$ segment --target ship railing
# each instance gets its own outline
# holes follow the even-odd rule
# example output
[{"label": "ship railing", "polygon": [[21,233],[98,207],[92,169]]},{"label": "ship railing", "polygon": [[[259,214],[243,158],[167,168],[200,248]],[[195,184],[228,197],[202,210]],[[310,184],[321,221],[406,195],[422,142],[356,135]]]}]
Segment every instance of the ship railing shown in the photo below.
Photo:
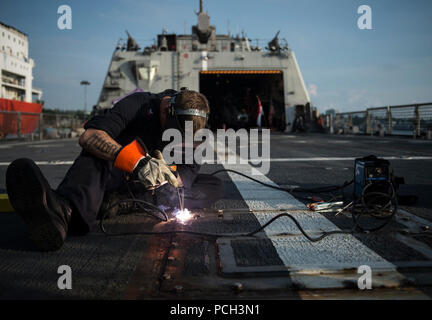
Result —
[{"label": "ship railing", "polygon": [[378,135],[382,136],[387,135],[412,136],[414,138],[424,137],[432,140],[432,102],[428,103],[421,103],[370,108],[363,111],[337,113],[334,115],[324,115],[324,126],[330,133],[345,134],[357,134]]},{"label": "ship railing", "polygon": [[84,121],[75,115],[58,113],[38,113],[0,110],[0,140],[18,139],[31,140],[37,140],[63,138],[72,138],[77,136],[83,131],[82,127]]}]

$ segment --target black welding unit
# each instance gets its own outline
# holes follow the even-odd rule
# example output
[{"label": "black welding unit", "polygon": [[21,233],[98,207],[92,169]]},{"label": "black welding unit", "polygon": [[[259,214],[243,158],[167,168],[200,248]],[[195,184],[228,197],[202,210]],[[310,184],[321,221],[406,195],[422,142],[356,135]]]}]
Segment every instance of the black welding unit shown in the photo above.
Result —
[{"label": "black welding unit", "polygon": [[367,193],[380,193],[391,194],[393,188],[392,184],[393,176],[389,161],[384,159],[378,158],[373,155],[355,159],[354,176],[354,198],[357,199],[361,198],[367,195]]}]

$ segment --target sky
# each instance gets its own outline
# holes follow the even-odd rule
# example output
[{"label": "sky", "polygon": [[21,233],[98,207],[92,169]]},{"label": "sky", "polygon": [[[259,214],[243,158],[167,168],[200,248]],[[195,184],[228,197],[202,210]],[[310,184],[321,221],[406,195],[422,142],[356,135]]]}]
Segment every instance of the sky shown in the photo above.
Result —
[{"label": "sky", "polygon": [[[285,38],[295,54],[313,105],[321,111],[332,108],[342,111],[362,110],[367,107],[427,102],[432,101],[432,1],[428,0],[254,0],[204,0],[204,10],[209,13],[211,24],[216,26],[217,33],[227,34],[229,28],[231,34],[245,32],[247,36],[263,48],[279,29],[279,39]],[[33,86],[42,89],[46,108],[71,109],[84,109],[84,90],[79,81],[86,80],[92,84],[88,87],[88,106],[96,105],[113,51],[119,38],[125,38],[127,29],[141,46],[150,45],[163,28],[178,34],[189,33],[197,20],[195,13],[199,8],[199,0],[111,0],[97,1],[69,0],[0,0],[0,21],[15,27],[29,35],[30,56],[35,62]],[[61,30],[57,28],[58,7],[65,4],[72,8],[72,30]],[[360,5],[368,5],[372,11],[372,30],[359,30],[357,21],[361,15],[357,11]]]}]

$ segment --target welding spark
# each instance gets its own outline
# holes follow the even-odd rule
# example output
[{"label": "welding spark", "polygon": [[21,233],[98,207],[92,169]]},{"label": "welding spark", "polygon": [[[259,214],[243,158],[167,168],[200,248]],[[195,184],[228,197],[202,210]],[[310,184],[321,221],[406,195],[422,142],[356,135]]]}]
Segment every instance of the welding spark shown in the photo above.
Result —
[{"label": "welding spark", "polygon": [[188,209],[183,209],[185,210],[179,210],[174,214],[176,219],[181,223],[184,223],[189,220],[193,218],[193,216]]}]

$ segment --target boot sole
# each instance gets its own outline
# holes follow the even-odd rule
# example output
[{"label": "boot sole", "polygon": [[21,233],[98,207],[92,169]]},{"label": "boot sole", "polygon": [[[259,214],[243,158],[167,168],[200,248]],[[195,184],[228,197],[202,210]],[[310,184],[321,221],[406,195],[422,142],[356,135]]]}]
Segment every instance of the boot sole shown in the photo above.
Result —
[{"label": "boot sole", "polygon": [[49,185],[39,168],[32,160],[23,158],[15,160],[9,165],[6,175],[6,186],[10,201],[17,214],[22,218],[28,227],[29,237],[39,250],[44,251],[51,251],[58,250],[63,244],[66,234],[57,226],[53,220],[55,214],[48,209],[46,196],[50,189]]}]

